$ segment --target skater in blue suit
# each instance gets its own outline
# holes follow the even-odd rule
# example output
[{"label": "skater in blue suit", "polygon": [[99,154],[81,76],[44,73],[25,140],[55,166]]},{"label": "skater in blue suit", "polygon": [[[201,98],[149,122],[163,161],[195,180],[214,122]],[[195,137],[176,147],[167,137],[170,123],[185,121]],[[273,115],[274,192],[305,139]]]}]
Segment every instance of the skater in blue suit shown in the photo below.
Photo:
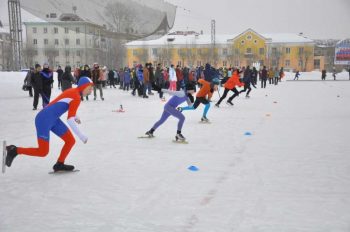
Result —
[{"label": "skater in blue suit", "polygon": [[179,119],[176,136],[175,139],[180,141],[184,141],[186,140],[184,136],[182,135],[181,131],[185,120],[185,116],[179,111],[178,112],[177,107],[181,104],[186,101],[188,105],[192,105],[192,101],[191,103],[190,98],[194,92],[194,86],[188,84],[184,90],[176,91],[171,91],[166,89],[162,89],[162,92],[170,94],[172,96],[165,105],[163,113],[160,119],[153,126],[150,130],[146,132],[147,136],[151,137],[155,136],[153,134],[155,130],[167,120],[169,116],[173,116]]}]

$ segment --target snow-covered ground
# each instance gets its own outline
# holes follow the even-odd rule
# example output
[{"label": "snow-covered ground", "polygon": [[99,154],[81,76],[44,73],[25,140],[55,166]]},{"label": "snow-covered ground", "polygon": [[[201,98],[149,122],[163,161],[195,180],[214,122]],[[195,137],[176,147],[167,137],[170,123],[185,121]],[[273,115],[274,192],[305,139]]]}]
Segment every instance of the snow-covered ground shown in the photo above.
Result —
[{"label": "snow-covered ground", "polygon": [[[59,175],[48,174],[56,160],[62,145],[60,139],[52,135],[50,154],[45,158],[18,156],[5,175],[0,175],[0,232],[59,232],[63,231],[86,232],[272,232],[349,232],[350,226],[350,81],[307,81],[284,81],[277,86],[268,85],[266,89],[253,89],[250,100],[240,96],[232,108],[223,102],[220,108],[211,107],[208,115],[212,124],[198,124],[204,106],[194,111],[184,111],[186,118],[183,133],[189,141],[188,145],[172,143],[177,121],[172,117],[155,132],[156,139],[136,139],[147,131],[160,116],[164,104],[155,95],[147,99],[132,97],[129,93],[113,89],[104,89],[105,101],[83,101],[78,112],[82,120],[81,130],[89,136],[88,144],[77,142],[66,162],[74,164],[81,172]],[[34,119],[37,112],[32,111],[32,100],[21,88],[23,77],[18,73],[0,73],[0,140],[6,139],[8,143],[23,146],[36,146]],[[320,80],[320,73],[302,73],[300,80],[304,77]],[[126,113],[116,113],[111,111],[119,108],[122,103]],[[345,80],[349,78],[347,73],[340,73],[337,78]],[[188,169],[192,165],[198,167],[199,171],[193,172]],[[293,79],[294,74],[288,73],[286,79]],[[59,93],[55,87],[53,97]],[[245,132],[250,132],[252,136],[246,136]],[[215,93],[214,102],[219,97]]]}]

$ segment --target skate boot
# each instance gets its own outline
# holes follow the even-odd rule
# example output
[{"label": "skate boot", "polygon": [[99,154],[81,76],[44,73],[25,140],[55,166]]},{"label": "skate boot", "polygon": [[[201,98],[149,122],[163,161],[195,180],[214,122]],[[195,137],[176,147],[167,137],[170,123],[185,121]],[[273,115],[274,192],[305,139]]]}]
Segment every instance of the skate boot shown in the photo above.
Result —
[{"label": "skate boot", "polygon": [[17,147],[13,145],[10,145],[6,147],[7,152],[6,161],[6,166],[11,167],[11,165],[14,159],[18,154],[17,151]]},{"label": "skate boot", "polygon": [[218,103],[215,104],[215,105],[218,109],[220,107]]},{"label": "skate boot", "polygon": [[186,140],[186,139],[181,133],[177,133],[175,137],[176,141],[178,141],[182,142]]},{"label": "skate boot", "polygon": [[208,123],[209,121],[209,119],[204,116],[201,118],[201,122]]},{"label": "skate boot", "polygon": [[151,138],[152,137],[154,137],[153,132],[155,131],[152,129],[148,131],[145,133],[145,134]]},{"label": "skate boot", "polygon": [[59,162],[57,162],[53,167],[53,169],[55,172],[60,171],[73,171],[75,167],[72,165],[67,165],[63,163]]},{"label": "skate boot", "polygon": [[228,100],[230,101],[227,101],[227,105],[228,104],[232,106],[235,105],[231,102],[233,101]]}]

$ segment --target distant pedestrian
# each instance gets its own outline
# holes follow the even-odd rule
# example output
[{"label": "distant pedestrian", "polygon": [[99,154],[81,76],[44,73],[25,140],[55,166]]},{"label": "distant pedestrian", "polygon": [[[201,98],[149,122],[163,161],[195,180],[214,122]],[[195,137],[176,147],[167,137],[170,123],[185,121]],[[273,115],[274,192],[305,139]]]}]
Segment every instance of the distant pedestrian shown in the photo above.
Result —
[{"label": "distant pedestrian", "polygon": [[297,70],[295,75],[294,80],[298,80],[300,75],[300,74],[299,70]]}]

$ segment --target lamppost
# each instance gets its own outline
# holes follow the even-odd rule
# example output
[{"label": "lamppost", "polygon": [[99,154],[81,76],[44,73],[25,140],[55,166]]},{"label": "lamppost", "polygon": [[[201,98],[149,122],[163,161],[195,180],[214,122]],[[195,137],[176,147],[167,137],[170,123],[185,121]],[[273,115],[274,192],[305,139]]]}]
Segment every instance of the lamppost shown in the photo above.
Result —
[{"label": "lamppost", "polygon": [[1,65],[2,71],[4,68],[4,41],[1,39],[0,38],[1,48],[2,60]]}]

